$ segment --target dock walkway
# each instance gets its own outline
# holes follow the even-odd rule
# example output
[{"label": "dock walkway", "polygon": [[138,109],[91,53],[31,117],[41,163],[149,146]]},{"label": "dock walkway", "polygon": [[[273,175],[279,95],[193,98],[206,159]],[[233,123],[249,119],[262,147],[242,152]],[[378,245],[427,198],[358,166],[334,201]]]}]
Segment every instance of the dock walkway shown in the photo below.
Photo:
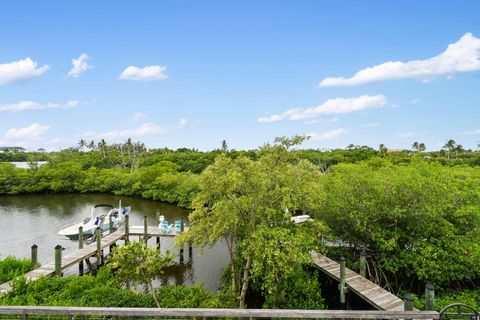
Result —
[{"label": "dock walkway", "polygon": [[[346,267],[345,281],[348,288],[374,307],[379,310],[392,311],[404,311],[404,301],[393,294],[357,273],[347,268]],[[324,273],[338,281],[340,280],[340,264],[333,260],[316,252],[312,252],[311,255],[314,265]]]},{"label": "dock walkway", "polygon": [[[97,242],[92,242],[84,247],[62,257],[62,262],[61,269],[63,270],[91,257],[96,256],[97,250]],[[55,263],[48,263],[25,274],[27,281],[35,280],[42,276],[51,276],[55,274]],[[101,249],[106,248],[120,240],[124,240],[125,234],[125,228],[123,227],[101,238]],[[148,238],[155,237],[174,237],[176,234],[166,234],[157,227],[155,226],[148,226],[147,231]],[[144,237],[144,226],[129,226],[129,238],[135,236]],[[8,292],[12,289],[10,283],[8,282],[0,285],[0,293],[4,293]]]}]

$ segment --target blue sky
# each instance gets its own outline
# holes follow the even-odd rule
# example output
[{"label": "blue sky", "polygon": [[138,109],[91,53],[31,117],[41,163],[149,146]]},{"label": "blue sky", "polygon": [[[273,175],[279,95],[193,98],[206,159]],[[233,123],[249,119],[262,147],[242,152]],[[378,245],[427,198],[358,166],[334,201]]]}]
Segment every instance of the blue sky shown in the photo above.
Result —
[{"label": "blue sky", "polygon": [[468,148],[475,148],[480,141],[480,1],[474,1],[290,1],[20,1],[0,2],[0,145],[22,145],[30,148],[43,147],[51,150],[76,145],[80,138],[120,142],[129,136],[151,147],[189,147],[208,150],[219,147],[224,138],[232,149],[248,149],[257,147],[279,136],[307,133],[313,137],[303,146],[315,148],[343,148],[350,143],[375,147],[382,143],[391,148],[409,148],[414,141],[424,142],[429,150],[437,150],[451,137]]}]

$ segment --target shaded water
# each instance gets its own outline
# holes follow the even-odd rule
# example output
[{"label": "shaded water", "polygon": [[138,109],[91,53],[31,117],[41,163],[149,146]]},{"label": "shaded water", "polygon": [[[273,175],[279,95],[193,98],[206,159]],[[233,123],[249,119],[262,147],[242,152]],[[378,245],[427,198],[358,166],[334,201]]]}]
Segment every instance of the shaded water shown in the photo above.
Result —
[{"label": "shaded water", "polygon": [[[0,196],[0,259],[13,255],[20,258],[29,258],[32,244],[38,245],[38,255],[40,263],[44,264],[54,262],[54,246],[59,245],[64,247],[63,255],[76,251],[79,243],[60,236],[56,233],[65,227],[81,221],[90,214],[90,208],[96,204],[110,204],[117,207],[120,199],[122,200],[122,206],[132,206],[132,211],[130,215],[130,225],[143,225],[143,217],[147,215],[150,226],[155,223],[156,209],[160,211],[171,224],[175,219],[188,218],[188,210],[173,205],[151,200],[106,194],[45,194],[37,195]],[[180,284],[201,283],[209,290],[216,290],[219,285],[219,274],[228,261],[228,253],[224,243],[219,243],[212,248],[205,249],[202,256],[200,249],[193,248],[191,261],[189,259],[188,248],[185,248],[184,257],[184,264],[169,268],[163,278],[163,282]],[[174,238],[162,238],[161,247],[163,252],[169,250],[174,253],[179,253],[178,248],[172,248]],[[65,273],[70,274],[76,273],[76,268],[72,267]]]}]

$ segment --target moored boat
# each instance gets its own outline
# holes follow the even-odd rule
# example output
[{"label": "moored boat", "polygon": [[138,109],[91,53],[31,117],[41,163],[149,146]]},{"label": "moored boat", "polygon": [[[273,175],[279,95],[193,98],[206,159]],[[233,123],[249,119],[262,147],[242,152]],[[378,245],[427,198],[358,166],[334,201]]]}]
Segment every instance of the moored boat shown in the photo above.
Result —
[{"label": "moored boat", "polygon": [[[93,207],[89,216],[84,219],[84,221],[70,226],[59,231],[58,234],[67,237],[72,240],[79,240],[79,227],[83,227],[83,237],[88,238],[93,236],[98,228],[100,228],[102,233],[107,232],[110,228],[110,219],[112,224],[113,229],[117,229],[121,223],[129,213],[131,211],[131,207],[126,207],[114,208],[113,206],[106,204],[100,204]],[[106,213],[102,213],[101,208],[107,208],[111,209]]]}]

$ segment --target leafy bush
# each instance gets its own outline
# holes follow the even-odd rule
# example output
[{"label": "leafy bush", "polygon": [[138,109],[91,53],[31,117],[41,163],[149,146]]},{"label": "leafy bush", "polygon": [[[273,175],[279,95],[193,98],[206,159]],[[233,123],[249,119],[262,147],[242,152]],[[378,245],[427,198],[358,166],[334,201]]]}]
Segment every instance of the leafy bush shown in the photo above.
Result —
[{"label": "leafy bush", "polygon": [[18,259],[12,256],[9,256],[4,259],[0,261],[0,283],[4,283],[13,279],[18,276],[24,274],[32,269],[32,262],[28,259]]}]

